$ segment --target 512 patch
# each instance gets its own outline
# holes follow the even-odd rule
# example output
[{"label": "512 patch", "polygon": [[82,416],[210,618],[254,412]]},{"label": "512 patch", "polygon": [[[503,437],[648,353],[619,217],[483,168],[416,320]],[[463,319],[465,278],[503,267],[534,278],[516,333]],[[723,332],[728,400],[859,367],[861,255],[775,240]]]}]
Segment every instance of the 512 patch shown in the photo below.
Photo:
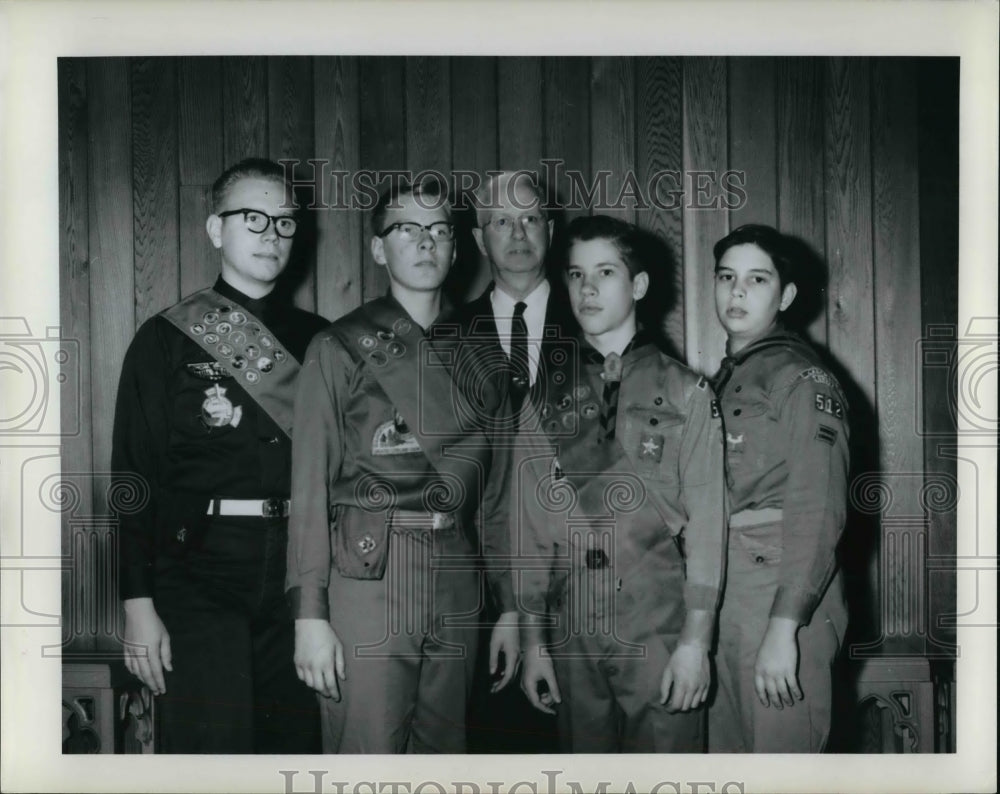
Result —
[{"label": "512 patch", "polygon": [[815,398],[815,406],[817,410],[826,413],[839,419],[843,419],[843,408],[840,402],[825,394],[821,393],[816,393]]}]

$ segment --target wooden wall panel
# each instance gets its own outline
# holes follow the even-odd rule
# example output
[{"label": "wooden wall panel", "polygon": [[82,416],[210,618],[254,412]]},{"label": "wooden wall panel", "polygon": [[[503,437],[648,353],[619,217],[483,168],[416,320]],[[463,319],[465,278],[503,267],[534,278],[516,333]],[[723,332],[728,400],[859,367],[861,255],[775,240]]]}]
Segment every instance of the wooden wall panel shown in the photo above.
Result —
[{"label": "wooden wall panel", "polygon": [[597,207],[594,211],[614,216],[630,222],[635,221],[636,196],[642,196],[635,172],[635,71],[633,58],[593,58],[591,72],[591,170],[597,184],[606,188],[606,192],[597,194],[598,203],[602,198],[605,205]]},{"label": "wooden wall panel", "polygon": [[582,57],[554,57],[543,59],[544,104],[544,137],[543,152],[546,159],[561,161],[561,165],[553,164],[542,171],[550,195],[564,208],[563,217],[568,221],[579,215],[589,214],[573,196],[574,190],[569,173],[577,174],[584,185],[589,185],[592,174],[591,165],[591,131],[590,60]]},{"label": "wooden wall panel", "polygon": [[542,59],[535,57],[518,58],[499,58],[498,63],[497,103],[499,168],[504,170],[537,169],[543,154]]},{"label": "wooden wall panel", "polygon": [[447,175],[451,169],[451,106],[450,63],[445,57],[407,57],[405,83],[407,168],[415,174],[424,170],[436,171]]},{"label": "wooden wall panel", "polygon": [[132,185],[134,220],[134,257],[136,324],[140,324],[153,315],[177,302],[180,296],[179,246],[177,98],[176,61],[169,58],[142,58],[132,62],[132,102],[133,166]]},{"label": "wooden wall panel", "polygon": [[[820,256],[825,249],[823,68],[821,58],[779,58],[776,68],[777,161],[776,166],[778,189],[777,224],[783,233],[798,237]],[[823,346],[827,338],[825,268],[821,267],[817,280],[823,291],[813,319],[808,328],[810,339]]]},{"label": "wooden wall panel", "polygon": [[[132,148],[130,66],[128,58],[110,58],[88,61],[87,78],[89,146],[88,163],[88,221],[90,264],[90,291],[89,300],[91,337],[90,356],[94,471],[107,471],[110,464],[112,427],[118,380],[125,351],[135,331],[135,291]],[[98,514],[106,511],[106,481],[95,479],[94,508]]]},{"label": "wooden wall panel", "polygon": [[681,57],[643,57],[636,59],[636,122],[637,132],[636,155],[636,173],[650,207],[636,211],[636,223],[664,241],[670,255],[665,263],[668,293],[662,301],[668,306],[663,323],[666,335],[677,357],[682,357],[684,348],[684,273],[681,261],[683,246],[683,199],[679,190],[683,182],[683,123],[682,114],[683,70]]},{"label": "wooden wall panel", "polygon": [[218,57],[177,58],[178,81],[178,138],[180,241],[180,295],[185,296],[213,284],[219,272],[219,254],[212,244],[204,228],[205,220],[211,211],[210,190],[212,184],[228,164],[223,163],[223,103],[222,62]]},{"label": "wooden wall panel", "polygon": [[885,616],[884,630],[897,636],[901,650],[922,651],[926,634],[924,572],[925,526],[921,504],[922,478],[916,475],[923,469],[923,444],[916,430],[920,396],[913,344],[921,337],[920,315],[912,309],[920,303],[919,209],[918,203],[916,70],[911,59],[877,59],[872,66],[872,142],[874,293],[878,298],[878,311],[874,314],[875,334],[878,433],[881,439],[879,466],[892,492],[891,523],[883,528],[883,535],[897,535],[902,548],[908,540],[912,552],[908,559],[898,561],[901,575],[890,580],[896,591],[888,596],[895,609]]},{"label": "wooden wall panel", "polygon": [[[314,97],[316,158],[329,163],[325,184],[327,191],[324,201],[330,208],[319,208],[317,212],[317,240],[316,263],[317,309],[321,315],[332,321],[360,305],[362,298],[362,265],[364,258],[362,235],[363,220],[361,212],[349,208],[356,197],[351,178],[361,166],[360,147],[359,59],[352,57],[316,58],[314,66],[315,93]],[[334,172],[345,174],[342,178],[333,179]]]},{"label": "wooden wall panel", "polygon": [[[747,223],[759,223],[777,226],[777,189],[776,170],[777,148],[775,77],[775,59],[770,57],[739,57],[728,59],[729,99],[729,159],[743,175],[743,189],[746,195],[746,201],[730,208],[730,229]],[[736,198],[723,191],[722,196],[727,204],[734,203]]]},{"label": "wooden wall panel", "polygon": [[268,76],[267,59],[262,57],[223,58],[223,159],[227,167],[245,158],[266,156],[268,149]]},{"label": "wooden wall panel", "polygon": [[[57,66],[59,117],[60,294],[60,336],[77,344],[79,353],[70,363],[79,367],[78,378],[67,377],[65,384],[77,384],[77,390],[66,389],[61,396],[61,415],[63,432],[78,426],[79,433],[64,436],[62,447],[62,470],[68,485],[76,494],[77,514],[84,516],[94,515],[93,496],[87,472],[94,472],[91,406],[91,370],[89,352],[92,345],[90,307],[90,272],[88,228],[88,106],[86,62],[81,59],[59,58]],[[82,577],[74,576],[74,570],[64,569],[61,574],[62,601],[63,605],[82,604],[85,589]],[[61,517],[61,548],[67,557],[74,546],[76,532],[71,524],[73,514],[67,510]],[[93,637],[74,637],[74,649],[83,651],[93,649]],[[71,622],[69,609],[63,607],[64,627]]]},{"label": "wooden wall panel", "polygon": [[685,355],[689,366],[705,374],[712,374],[717,370],[725,351],[725,335],[715,313],[712,246],[728,232],[727,213],[716,207],[719,196],[716,176],[728,169],[727,146],[727,70],[724,58],[692,58],[685,62],[683,106],[683,140],[685,187],[683,222],[684,226],[684,271]]},{"label": "wooden wall panel", "polygon": [[[361,161],[366,169],[377,171],[402,170],[406,168],[405,92],[404,58],[389,57],[375,59],[362,59],[360,85],[361,113]],[[362,299],[366,301],[384,294],[389,282],[384,268],[376,265],[366,252],[362,284]],[[367,247],[368,231],[366,226],[365,238]]]}]

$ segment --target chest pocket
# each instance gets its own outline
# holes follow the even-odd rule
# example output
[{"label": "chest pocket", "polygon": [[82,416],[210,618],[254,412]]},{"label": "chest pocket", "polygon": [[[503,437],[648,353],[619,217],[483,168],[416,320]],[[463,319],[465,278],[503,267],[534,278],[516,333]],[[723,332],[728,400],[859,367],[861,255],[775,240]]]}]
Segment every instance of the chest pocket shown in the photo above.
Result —
[{"label": "chest pocket", "polygon": [[247,396],[232,377],[224,375],[216,362],[184,362],[178,368],[173,379],[171,392],[172,430],[174,437],[187,440],[199,440],[209,437],[221,437],[233,433],[245,420]]},{"label": "chest pocket", "polygon": [[727,461],[730,466],[738,466],[747,462],[754,466],[763,465],[772,421],[776,418],[769,402],[758,395],[752,398],[740,398],[740,395],[727,395],[722,404],[722,416],[725,435]]},{"label": "chest pocket", "polygon": [[679,462],[680,449],[685,423],[685,417],[677,413],[633,405],[627,407],[625,427],[621,440],[626,453],[640,475],[655,480],[672,483],[679,482]]}]

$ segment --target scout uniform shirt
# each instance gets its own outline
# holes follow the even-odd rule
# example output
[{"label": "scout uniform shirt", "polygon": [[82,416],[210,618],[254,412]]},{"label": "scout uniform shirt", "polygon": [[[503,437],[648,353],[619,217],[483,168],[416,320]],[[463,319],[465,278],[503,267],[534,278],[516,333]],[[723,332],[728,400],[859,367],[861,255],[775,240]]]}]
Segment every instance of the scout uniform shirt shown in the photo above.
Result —
[{"label": "scout uniform shirt", "polygon": [[[205,528],[207,506],[212,497],[239,499],[287,498],[290,490],[291,441],[287,433],[247,392],[254,387],[245,377],[248,371],[265,380],[281,367],[266,372],[268,358],[289,357],[301,362],[308,342],[328,321],[285,303],[275,293],[253,300],[219,278],[213,288],[219,300],[189,324],[200,326],[193,332],[223,351],[214,356],[161,314],[143,323],[126,353],[119,385],[113,437],[112,464],[116,484],[111,495],[112,506],[118,507],[121,525],[119,590],[122,599],[152,596],[154,562],[158,554],[178,555],[197,542]],[[258,318],[275,337],[253,347],[260,334],[245,317],[246,312]],[[196,293],[168,311],[180,313],[206,293]],[[250,357],[239,355],[250,346]],[[232,347],[231,355],[219,360]]]},{"label": "scout uniform shirt", "polygon": [[[675,563],[683,539],[686,572],[681,591],[668,596],[673,603],[682,597],[685,609],[716,610],[725,559],[725,489],[721,424],[708,382],[661,352],[640,333],[621,358],[608,356],[609,362],[620,361],[620,367],[606,367],[598,353],[581,341],[581,355],[567,356],[567,365],[548,371],[540,409],[533,417],[529,408],[522,416],[522,437],[529,446],[521,452],[515,523],[519,553],[533,562],[523,564],[520,576],[520,607],[530,612],[545,612],[570,571],[609,569],[617,588],[630,596],[619,601],[638,616],[658,607],[658,585],[664,567]],[[620,377],[616,407],[605,417],[605,387]]]},{"label": "scout uniform shirt", "polygon": [[[761,564],[780,556],[780,571],[770,615],[795,619],[801,624],[808,624],[836,569],[835,549],[845,522],[848,461],[847,403],[836,380],[825,370],[814,350],[795,334],[779,331],[755,342],[724,362],[716,381],[725,426],[731,513],[735,516],[744,510],[781,509],[781,547],[753,549]],[[842,637],[847,617],[838,616],[838,631]]]},{"label": "scout uniform shirt", "polygon": [[[327,593],[332,565],[344,578],[379,579],[384,575],[390,539],[389,525],[395,510],[453,514],[463,535],[458,548],[449,546],[447,554],[473,558],[481,552],[472,518],[481,505],[482,541],[490,583],[502,612],[513,609],[508,563],[507,480],[508,465],[503,448],[491,444],[491,419],[503,411],[506,397],[499,377],[480,380],[473,405],[451,377],[457,337],[436,338],[434,328],[426,335],[391,295],[368,303],[326,328],[310,345],[298,386],[296,440],[287,582],[288,595],[296,618],[330,618]],[[434,533],[444,544],[447,533]]]}]

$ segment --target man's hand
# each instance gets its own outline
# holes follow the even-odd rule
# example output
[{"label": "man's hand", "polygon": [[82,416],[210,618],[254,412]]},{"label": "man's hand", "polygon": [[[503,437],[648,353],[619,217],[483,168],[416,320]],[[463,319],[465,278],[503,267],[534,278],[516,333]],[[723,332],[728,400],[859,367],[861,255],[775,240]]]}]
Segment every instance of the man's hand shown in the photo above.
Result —
[{"label": "man's hand", "polygon": [[340,686],[337,679],[346,680],[343,646],[329,622],[324,619],[295,619],[295,643],[294,662],[298,678],[307,685],[326,697],[339,701],[341,697]]},{"label": "man's hand", "polygon": [[495,676],[499,669],[499,657],[502,651],[504,658],[504,665],[502,669],[502,677],[492,684],[491,692],[495,693],[505,688],[513,678],[519,665],[520,657],[520,647],[518,617],[518,612],[512,611],[501,614],[492,631],[490,645],[490,676]]},{"label": "man's hand", "polygon": [[711,679],[707,650],[699,644],[679,643],[665,666],[661,680],[660,703],[666,705],[669,712],[688,711],[698,707],[706,700]]},{"label": "man's hand", "polygon": [[155,696],[166,692],[163,669],[172,672],[172,659],[169,634],[155,610],[151,597],[126,599],[123,603],[125,614],[124,643],[124,660],[127,669],[144,683]]},{"label": "man's hand", "polygon": [[764,706],[774,706],[780,710],[784,706],[793,706],[796,699],[801,700],[802,694],[797,678],[798,650],[796,636],[798,625],[796,621],[788,618],[771,618],[757,654],[754,672],[754,685],[758,698]]},{"label": "man's hand", "polygon": [[524,654],[524,661],[521,682],[521,687],[533,707],[545,713],[555,714],[554,705],[561,703],[561,699],[551,658],[548,653],[541,645],[531,645],[526,648]]}]

